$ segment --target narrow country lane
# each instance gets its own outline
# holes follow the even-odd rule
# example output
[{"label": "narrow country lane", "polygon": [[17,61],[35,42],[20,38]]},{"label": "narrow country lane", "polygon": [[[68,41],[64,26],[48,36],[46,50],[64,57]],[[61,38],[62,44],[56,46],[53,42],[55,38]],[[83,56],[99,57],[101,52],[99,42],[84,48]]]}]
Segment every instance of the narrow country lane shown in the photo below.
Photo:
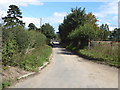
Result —
[{"label": "narrow country lane", "polygon": [[11,88],[118,88],[118,69],[105,65],[95,63],[88,60],[86,60],[73,54],[70,52],[69,52],[65,50],[67,49],[58,47],[58,45],[55,45],[54,49],[53,47],[53,59],[49,65],[45,68],[38,74],[34,76],[27,79],[21,81],[10,87]]}]

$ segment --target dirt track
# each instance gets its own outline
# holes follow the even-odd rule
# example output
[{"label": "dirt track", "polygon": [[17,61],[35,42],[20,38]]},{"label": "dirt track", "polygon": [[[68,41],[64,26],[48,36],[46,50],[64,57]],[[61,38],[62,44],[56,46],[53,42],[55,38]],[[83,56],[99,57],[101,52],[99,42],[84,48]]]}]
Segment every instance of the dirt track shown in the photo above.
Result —
[{"label": "dirt track", "polygon": [[67,51],[63,48],[58,47],[54,47],[53,50],[53,59],[49,65],[45,68],[37,75],[36,75],[31,78],[26,79],[10,87],[13,88],[118,88],[118,69],[105,65],[95,63],[88,60],[86,60],[73,54],[72,53]]}]

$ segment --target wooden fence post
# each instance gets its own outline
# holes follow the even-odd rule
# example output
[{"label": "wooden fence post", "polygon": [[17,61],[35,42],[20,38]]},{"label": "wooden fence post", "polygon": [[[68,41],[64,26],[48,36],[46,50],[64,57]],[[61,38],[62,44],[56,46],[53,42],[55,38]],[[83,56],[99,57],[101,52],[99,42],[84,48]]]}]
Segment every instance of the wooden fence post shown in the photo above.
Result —
[{"label": "wooden fence post", "polygon": [[88,43],[88,49],[90,49],[90,42],[91,42],[89,38]]}]

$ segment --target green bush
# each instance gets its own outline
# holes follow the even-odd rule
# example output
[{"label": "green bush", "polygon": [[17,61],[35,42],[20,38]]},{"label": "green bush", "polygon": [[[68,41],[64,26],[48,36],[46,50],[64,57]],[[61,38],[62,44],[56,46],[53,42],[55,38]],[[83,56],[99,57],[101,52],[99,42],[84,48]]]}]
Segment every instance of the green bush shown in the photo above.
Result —
[{"label": "green bush", "polygon": [[[47,46],[42,46],[38,48],[33,50],[32,52],[24,55],[23,55],[19,57],[23,59],[21,61],[20,63],[20,67],[26,70],[33,71],[38,71],[38,67],[44,65],[42,64],[46,61],[48,61],[48,59],[52,51],[51,47]],[[19,56],[19,55],[15,57],[18,58]]]},{"label": "green bush", "polygon": [[2,46],[3,44],[2,58],[2,64],[6,66],[7,65],[11,65],[13,62],[12,58],[16,51],[17,47],[17,43],[15,39],[14,40],[14,35],[12,30],[8,29],[4,29],[4,31],[2,28],[3,32],[2,38],[3,40]]},{"label": "green bush", "polygon": [[13,62],[12,58],[15,53],[16,45],[16,41],[15,40],[11,40],[7,42],[6,42],[3,48],[2,55],[2,64],[6,66],[7,65],[12,65],[14,61]]},{"label": "green bush", "polygon": [[29,43],[29,34],[28,36],[27,31],[25,31],[23,27],[15,27],[14,29],[13,27],[14,35],[15,39],[17,43],[18,49],[17,48],[18,52],[26,53],[25,52],[28,47]]},{"label": "green bush", "polygon": [[46,44],[46,37],[42,34],[39,32],[31,30],[32,31],[28,31],[27,33],[29,37],[29,48],[36,48],[42,46]]},{"label": "green bush", "polygon": [[2,82],[2,83],[0,87],[2,89],[7,87],[11,85],[11,81],[6,81]]},{"label": "green bush", "polygon": [[[42,64],[42,61],[40,61],[38,59],[42,59],[41,58],[46,60],[45,56],[47,52],[43,53],[39,53],[42,52],[43,52],[47,50],[49,48],[46,45],[46,37],[44,35],[37,31],[32,31],[34,30],[28,31],[24,29],[25,28],[18,26],[20,27],[16,27],[9,29],[7,29],[3,28],[3,42],[2,61],[3,65],[21,66],[25,68],[25,69],[32,70],[34,67],[34,69],[38,67],[38,65],[34,63],[37,63]],[[38,50],[36,52],[33,50],[32,49]],[[45,48],[43,50],[43,47],[47,47]],[[38,60],[37,62],[36,60],[37,60]],[[37,54],[38,53],[40,54]]]}]

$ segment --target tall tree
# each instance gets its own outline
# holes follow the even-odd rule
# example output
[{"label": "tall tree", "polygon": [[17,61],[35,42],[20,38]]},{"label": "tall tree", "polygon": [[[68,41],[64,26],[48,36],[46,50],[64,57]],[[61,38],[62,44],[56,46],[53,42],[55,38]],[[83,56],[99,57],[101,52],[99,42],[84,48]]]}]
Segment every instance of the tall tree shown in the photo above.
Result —
[{"label": "tall tree", "polygon": [[120,28],[115,28],[114,31],[113,30],[110,36],[112,37],[110,38],[116,41],[120,41]]},{"label": "tall tree", "polygon": [[96,19],[95,15],[91,14],[93,13],[89,13],[85,15],[85,17],[86,23],[90,23],[95,25],[98,20]]},{"label": "tall tree", "polygon": [[101,30],[104,30],[109,31],[109,26],[106,24],[102,24],[100,27]]},{"label": "tall tree", "polygon": [[59,26],[59,30],[60,34],[61,42],[67,45],[68,43],[69,45],[70,41],[68,37],[69,34],[74,30],[75,30],[76,27],[78,27],[78,25],[84,25],[85,19],[85,8],[83,9],[79,8],[75,7],[77,8],[72,8],[71,11],[71,13],[67,15],[64,19],[63,23]]},{"label": "tall tree", "polygon": [[42,25],[40,29],[41,31],[47,38],[52,39],[55,37],[54,28],[48,23],[46,23]]},{"label": "tall tree", "polygon": [[29,29],[27,30],[36,30],[38,28],[32,23],[31,23],[28,25]]},{"label": "tall tree", "polygon": [[22,16],[21,17],[22,13],[18,7],[19,6],[14,5],[10,5],[8,11],[7,12],[7,16],[3,17],[2,19],[4,20],[4,24],[7,28],[11,28],[17,26],[24,26],[25,22],[24,24],[22,20],[19,20],[23,17]]},{"label": "tall tree", "polygon": [[109,34],[110,36],[109,26],[107,24],[103,24],[100,26],[101,34],[101,40],[105,40],[108,39]]}]

